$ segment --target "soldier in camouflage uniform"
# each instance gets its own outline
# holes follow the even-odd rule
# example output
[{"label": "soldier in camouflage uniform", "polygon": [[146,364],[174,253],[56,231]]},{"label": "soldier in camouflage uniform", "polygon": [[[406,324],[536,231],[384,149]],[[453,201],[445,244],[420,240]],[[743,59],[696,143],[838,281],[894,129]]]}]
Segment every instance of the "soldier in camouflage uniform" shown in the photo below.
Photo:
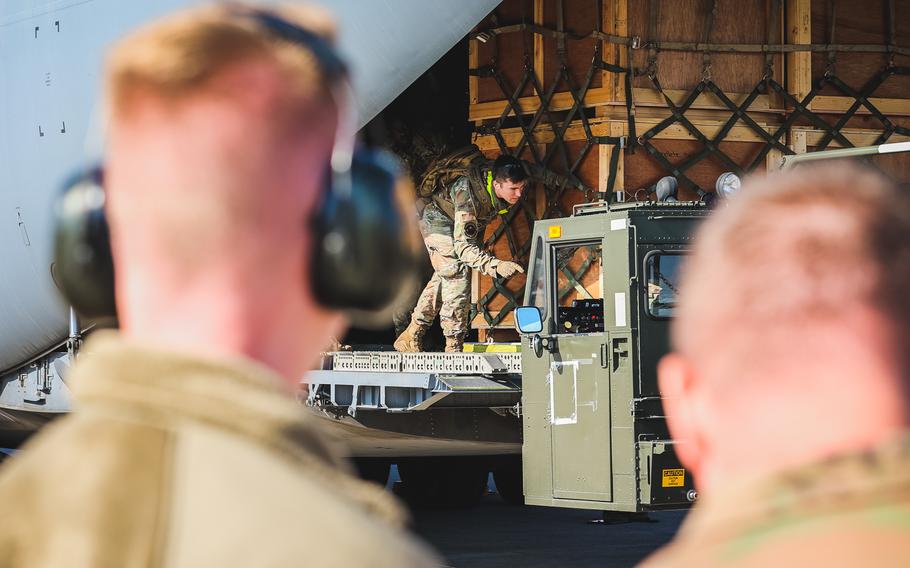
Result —
[{"label": "soldier in camouflage uniform", "polygon": [[910,308],[905,294],[910,284],[910,197],[879,175],[844,166],[826,165],[747,181],[741,192],[702,226],[682,281],[673,335],[674,351],[659,363],[660,390],[677,454],[699,490],[699,500],[672,543],[646,561],[648,567],[906,566],[910,560]]},{"label": "soldier in camouflage uniform", "polygon": [[497,216],[503,214],[521,198],[529,177],[522,161],[510,156],[501,156],[490,166],[476,168],[476,174],[468,167],[451,182],[442,186],[429,197],[421,214],[420,227],[434,270],[433,275],[421,294],[412,315],[410,325],[396,340],[395,347],[398,351],[420,351],[422,338],[438,314],[446,343],[446,352],[461,351],[468,328],[468,317],[470,306],[470,269],[477,270],[489,276],[507,278],[524,271],[520,265],[512,261],[500,259],[481,248],[484,229]]}]

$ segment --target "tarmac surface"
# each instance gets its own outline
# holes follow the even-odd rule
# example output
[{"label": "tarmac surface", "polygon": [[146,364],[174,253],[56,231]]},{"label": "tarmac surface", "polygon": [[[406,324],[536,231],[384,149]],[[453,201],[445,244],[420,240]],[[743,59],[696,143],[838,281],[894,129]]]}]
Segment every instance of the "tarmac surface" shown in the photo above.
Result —
[{"label": "tarmac surface", "polygon": [[597,511],[592,511],[529,506],[517,507],[508,505],[495,494],[487,494],[477,506],[461,509],[426,509],[413,511],[415,531],[433,546],[446,561],[446,565],[459,568],[540,567],[619,567],[634,566],[673,537],[685,516],[683,511],[650,513],[651,521],[609,525],[598,522],[602,515]]}]

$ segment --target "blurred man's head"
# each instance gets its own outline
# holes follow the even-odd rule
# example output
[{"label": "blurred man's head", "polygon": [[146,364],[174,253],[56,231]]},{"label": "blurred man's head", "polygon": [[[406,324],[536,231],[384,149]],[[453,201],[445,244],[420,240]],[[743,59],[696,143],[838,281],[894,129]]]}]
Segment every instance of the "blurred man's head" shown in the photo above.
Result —
[{"label": "blurred man's head", "polygon": [[695,249],[684,272],[678,317],[673,326],[673,350],[659,365],[660,384],[673,437],[686,442],[679,447],[680,458],[694,472],[699,488],[706,489],[754,475],[765,474],[873,444],[894,435],[908,424],[907,378],[910,365],[910,303],[906,300],[910,277],[910,198],[877,174],[844,165],[826,165],[748,180],[739,194],[710,218],[698,232]]},{"label": "blurred man's head", "polygon": [[528,183],[528,175],[521,160],[512,156],[502,155],[495,160],[492,171],[493,179],[493,188],[497,196],[512,205],[518,202],[522,195]]},{"label": "blurred man's head", "polygon": [[[309,287],[310,237],[307,222],[319,198],[333,142],[338,112],[315,55],[306,48],[275,37],[252,18],[239,16],[223,6],[189,10],[142,28],[115,45],[108,58],[105,76],[109,121],[106,181],[115,264],[118,311],[124,333],[144,340],[219,353],[237,353],[260,359],[289,377],[300,376],[329,334],[343,331],[342,317],[316,306]],[[329,39],[334,27],[327,14],[312,7],[280,10],[282,17]]]}]

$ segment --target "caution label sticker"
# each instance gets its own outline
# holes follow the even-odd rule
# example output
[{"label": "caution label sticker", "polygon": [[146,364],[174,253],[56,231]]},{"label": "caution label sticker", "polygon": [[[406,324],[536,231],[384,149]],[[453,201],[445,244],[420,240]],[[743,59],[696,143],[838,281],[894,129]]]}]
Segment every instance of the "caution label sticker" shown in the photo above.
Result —
[{"label": "caution label sticker", "polygon": [[549,226],[548,233],[548,238],[561,238],[562,233],[562,229],[560,225]]},{"label": "caution label sticker", "polygon": [[662,479],[661,486],[665,488],[672,487],[683,487],[685,483],[685,469],[662,469]]}]

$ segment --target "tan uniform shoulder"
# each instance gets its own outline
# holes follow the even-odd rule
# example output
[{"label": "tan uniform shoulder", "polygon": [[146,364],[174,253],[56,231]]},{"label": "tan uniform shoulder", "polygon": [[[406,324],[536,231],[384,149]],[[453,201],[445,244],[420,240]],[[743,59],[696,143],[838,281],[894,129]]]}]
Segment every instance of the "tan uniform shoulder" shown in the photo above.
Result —
[{"label": "tan uniform shoulder", "polygon": [[692,512],[673,543],[648,560],[643,566],[852,566],[856,565],[901,566],[910,554],[910,440],[909,436],[865,452],[852,453],[790,470],[774,476],[732,486],[698,504]]},{"label": "tan uniform shoulder", "polygon": [[99,566],[99,559],[118,565],[144,565],[161,546],[160,520],[166,514],[165,487],[167,458],[172,439],[168,433],[139,424],[117,423],[102,419],[71,415],[60,419],[45,428],[0,469],[0,498],[4,505],[3,519],[0,523],[0,558],[21,560],[3,565],[42,566]]},{"label": "tan uniform shoulder", "polygon": [[0,471],[0,492],[5,512],[0,529],[0,559],[29,559],[26,563],[11,561],[7,565],[52,566],[202,566],[295,565],[305,558],[321,566],[429,566],[435,558],[400,528],[406,516],[388,494],[351,476],[314,419],[303,418],[307,410],[291,398],[268,373],[252,364],[216,362],[154,352],[113,341],[92,346],[97,349],[80,361],[70,378],[77,396],[77,411],[46,428]]}]

